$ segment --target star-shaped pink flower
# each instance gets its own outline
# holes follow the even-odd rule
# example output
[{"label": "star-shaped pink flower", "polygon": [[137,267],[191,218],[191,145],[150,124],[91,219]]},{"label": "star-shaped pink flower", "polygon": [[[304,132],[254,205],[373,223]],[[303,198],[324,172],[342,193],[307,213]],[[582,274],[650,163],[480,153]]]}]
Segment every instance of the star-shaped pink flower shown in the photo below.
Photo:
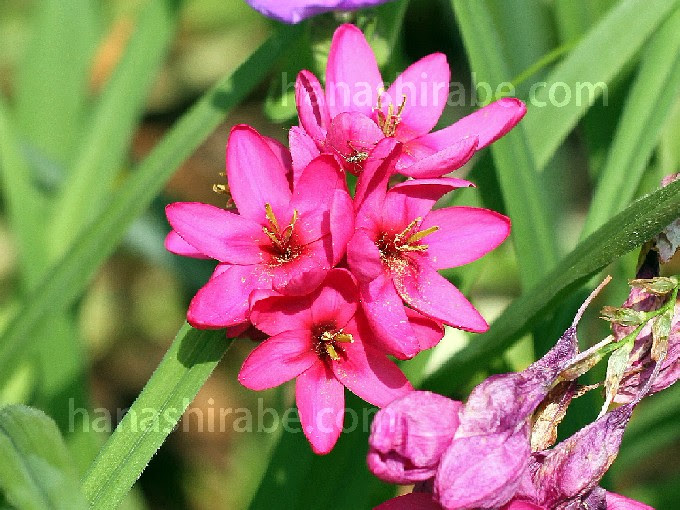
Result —
[{"label": "star-shaped pink flower", "polygon": [[302,173],[296,185],[292,186],[292,171],[285,149],[279,144],[259,135],[253,128],[242,125],[232,129],[227,148],[227,176],[231,194],[239,214],[201,203],[172,203],[165,210],[173,230],[165,242],[170,251],[183,255],[216,259],[219,263],[212,277],[193,299],[188,310],[188,321],[197,328],[218,328],[241,325],[249,318],[249,296],[256,289],[273,289],[283,294],[302,295],[315,289],[333,266],[343,258],[347,242],[353,230],[353,210],[343,174],[336,160],[329,156],[321,156],[312,161]]},{"label": "star-shaped pink flower", "polygon": [[471,114],[448,127],[432,133],[446,105],[449,94],[450,70],[445,56],[440,53],[428,55],[410,66],[384,91],[382,78],[373,53],[362,32],[355,26],[346,23],[336,30],[332,42],[327,65],[325,90],[310,71],[301,71],[296,82],[296,96],[300,125],[290,130],[290,143],[295,168],[302,167],[319,153],[335,154],[348,172],[359,173],[377,142],[388,136],[403,144],[403,151],[396,165],[396,171],[405,175],[424,178],[441,176],[462,166],[473,154],[501,137],[516,125],[526,112],[525,104],[515,98],[503,98]]},{"label": "star-shaped pink flower", "polygon": [[252,390],[265,390],[296,378],[296,400],[303,430],[316,453],[325,454],[332,449],[341,433],[344,415],[344,387],[370,403],[382,407],[413,389],[398,367],[370,343],[372,336],[359,307],[358,289],[352,275],[346,269],[333,269],[319,288],[309,295],[294,297],[260,293],[251,313],[251,320],[256,327],[270,336],[247,357],[239,374],[239,382]]}]

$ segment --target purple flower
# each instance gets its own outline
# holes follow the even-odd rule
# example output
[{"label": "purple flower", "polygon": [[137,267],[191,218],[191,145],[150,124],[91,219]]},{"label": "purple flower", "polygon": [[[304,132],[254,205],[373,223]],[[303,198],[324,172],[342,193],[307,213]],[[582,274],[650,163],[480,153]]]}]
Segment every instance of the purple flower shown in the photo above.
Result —
[{"label": "purple flower", "polygon": [[292,24],[298,23],[307,18],[326,12],[337,10],[356,10],[381,4],[391,0],[245,0],[250,6],[264,15],[282,22]]}]

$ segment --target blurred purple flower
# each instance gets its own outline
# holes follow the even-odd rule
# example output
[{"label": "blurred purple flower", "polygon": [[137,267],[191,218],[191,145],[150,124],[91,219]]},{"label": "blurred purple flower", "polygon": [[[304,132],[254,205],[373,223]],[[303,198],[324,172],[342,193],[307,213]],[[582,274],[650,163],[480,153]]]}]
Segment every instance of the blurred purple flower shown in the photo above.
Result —
[{"label": "blurred purple flower", "polygon": [[337,10],[356,10],[381,4],[392,0],[245,0],[250,6],[264,15],[282,22],[292,24],[298,23],[307,18],[326,12]]}]

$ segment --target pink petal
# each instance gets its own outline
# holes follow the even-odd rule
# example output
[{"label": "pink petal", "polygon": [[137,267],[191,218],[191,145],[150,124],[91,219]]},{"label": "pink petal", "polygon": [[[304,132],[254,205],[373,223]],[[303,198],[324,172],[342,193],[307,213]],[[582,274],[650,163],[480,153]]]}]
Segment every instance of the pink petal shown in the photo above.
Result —
[{"label": "pink petal", "polygon": [[606,494],[607,510],[655,510],[650,506],[645,504],[625,497],[615,493],[607,492]]},{"label": "pink petal", "polygon": [[438,344],[444,336],[444,330],[443,325],[439,322],[429,318],[410,308],[406,307],[405,309],[410,325],[419,341],[419,350],[426,350],[432,348]]},{"label": "pink petal", "polygon": [[300,126],[293,126],[289,131],[289,141],[292,159],[293,171],[293,187],[297,183],[304,170],[312,160],[320,155],[320,151],[310,136]]},{"label": "pink petal", "polygon": [[379,407],[384,407],[397,398],[402,397],[413,389],[403,372],[381,352],[363,343],[362,338],[368,339],[372,336],[371,331],[364,319],[354,320],[345,327],[344,331],[353,335],[354,342],[343,346],[347,357],[332,363],[332,369],[337,379],[341,382],[351,391],[364,400]]},{"label": "pink petal", "polygon": [[328,109],[326,105],[325,97],[323,88],[314,74],[306,70],[302,70],[298,75],[295,86],[295,97],[300,123],[307,133],[317,144],[321,144],[325,141],[330,120]]},{"label": "pink petal", "polygon": [[332,246],[330,236],[327,235],[320,239],[304,246],[301,252],[294,260],[270,267],[273,289],[285,295],[304,295],[316,289],[321,283],[332,266],[333,258]]},{"label": "pink petal", "polygon": [[293,173],[292,156],[289,149],[279,141],[271,137],[263,136],[263,138],[273,153],[277,158],[282,166],[286,171],[286,177],[290,187],[293,183]]},{"label": "pink petal", "polygon": [[409,359],[419,352],[419,342],[410,326],[402,299],[397,293],[392,279],[388,275],[382,274],[377,278],[361,286],[362,308],[366,314],[369,323],[375,335],[375,339],[387,353],[401,359]]},{"label": "pink petal", "polygon": [[514,98],[503,98],[476,111],[448,127],[420,138],[419,142],[440,150],[465,137],[474,136],[478,137],[478,150],[482,149],[507,133],[522,119],[526,112],[526,105],[521,101]]},{"label": "pink petal", "polygon": [[254,264],[262,261],[262,251],[259,245],[267,243],[267,239],[262,230],[262,226],[255,222],[241,216],[207,204],[194,202],[176,202],[166,206],[166,214],[169,222],[177,234],[197,251],[217,260],[234,264]]},{"label": "pink petal", "polygon": [[270,143],[253,128],[245,125],[237,125],[231,131],[227,146],[227,176],[231,194],[240,214],[259,223],[263,223],[265,219],[265,204],[270,204],[277,217],[285,217],[291,197],[290,185],[287,176],[287,169],[282,163],[281,158],[274,153],[270,147]]},{"label": "pink petal", "polygon": [[405,106],[397,130],[396,137],[401,141],[405,142],[413,138],[430,132],[436,125],[446,105],[449,91],[450,71],[446,56],[440,52],[424,57],[407,68],[394,82],[383,97],[383,113],[387,114],[388,104],[392,104],[395,109],[406,99]]},{"label": "pink petal", "polygon": [[248,299],[251,292],[256,289],[271,288],[271,279],[263,270],[261,266],[245,266],[231,265],[221,269],[222,273],[210,279],[198,292],[191,301],[188,311],[187,320],[193,326],[200,329],[211,328],[219,328],[236,325],[248,320]]},{"label": "pink petal", "polygon": [[436,269],[440,269],[459,266],[476,260],[500,245],[508,236],[510,232],[510,219],[499,213],[485,209],[469,207],[450,207],[432,211],[425,218],[421,226],[423,230],[437,225],[440,229],[428,236],[422,241],[428,246],[427,253],[428,257]]},{"label": "pink petal", "polygon": [[532,503],[527,501],[522,501],[514,500],[503,506],[501,510],[549,510],[548,508],[543,506]]},{"label": "pink petal", "polygon": [[394,401],[377,413],[372,423],[367,460],[368,466],[372,473],[382,480],[402,485],[430,480],[435,476],[441,457],[451,443],[459,424],[459,414],[462,403],[434,393],[419,391],[413,391]]},{"label": "pink petal", "polygon": [[341,432],[344,419],[344,387],[335,377],[330,369],[322,362],[318,362],[297,377],[296,384],[296,399],[303,431],[316,454],[326,454],[330,452],[337,441]]},{"label": "pink petal", "polygon": [[[374,157],[370,153],[384,137],[382,132],[372,119],[362,113],[354,112],[344,112],[333,118],[328,134],[327,149],[337,156],[343,163],[344,169],[354,174],[360,174],[369,158]],[[364,161],[352,160],[362,153],[368,154]]]},{"label": "pink petal", "polygon": [[394,138],[385,138],[378,143],[371,156],[365,163],[363,172],[359,175],[354,198],[354,205],[357,212],[357,228],[366,226],[358,221],[364,216],[379,218],[387,190],[389,179],[393,174],[401,151],[401,144],[398,144]]},{"label": "pink petal", "polygon": [[433,151],[423,145],[419,144],[419,139],[408,142],[404,148],[402,155],[397,166],[397,172],[416,178],[438,177],[451,172],[459,168],[469,161],[478,148],[476,137],[469,137],[458,141],[438,151]]},{"label": "pink petal", "polygon": [[168,233],[165,239],[165,247],[168,251],[177,255],[201,259],[210,259],[211,257],[205,255],[187,242],[173,230]]},{"label": "pink petal", "polygon": [[352,272],[360,282],[365,283],[373,280],[377,278],[385,272],[385,268],[381,259],[379,250],[369,233],[364,229],[357,229],[354,235],[350,241],[347,248],[347,262]]},{"label": "pink petal", "polygon": [[234,326],[226,327],[226,334],[227,338],[238,338],[242,335],[248,331],[251,326],[251,322],[245,322]]},{"label": "pink petal", "polygon": [[239,382],[244,386],[252,390],[259,391],[269,389],[280,385],[296,377],[309,368],[319,360],[314,352],[311,334],[308,330],[285,331],[270,338],[261,343],[245,360],[238,375]]},{"label": "pink petal", "polygon": [[408,180],[393,187],[388,191],[382,207],[382,214],[385,226],[390,226],[400,231],[416,218],[425,218],[437,201],[450,191],[463,187],[473,187],[474,185],[468,181],[452,178],[434,178],[432,179],[420,179]]},{"label": "pink petal", "polygon": [[423,493],[409,493],[387,501],[374,508],[374,510],[446,510],[434,500],[431,494]]},{"label": "pink petal", "polygon": [[357,311],[359,300],[359,293],[356,283],[348,269],[331,269],[323,283],[311,297],[310,311],[314,324],[322,324],[328,322],[334,322],[337,329],[344,328]]},{"label": "pink petal", "polygon": [[331,236],[331,247],[333,255],[332,264],[336,266],[345,256],[348,243],[354,233],[355,225],[354,204],[349,194],[344,190],[335,190],[330,210],[329,220]]},{"label": "pink petal", "polygon": [[484,319],[456,287],[443,277],[425,261],[420,258],[416,261],[412,262],[404,272],[393,274],[394,284],[400,296],[412,307],[425,315],[462,330],[474,332],[484,332],[488,329],[488,325]]},{"label": "pink petal", "polygon": [[382,79],[372,50],[361,31],[350,23],[341,26],[335,31],[330,48],[326,71],[326,98],[331,117],[347,111],[355,111],[370,116],[373,108],[377,105],[378,93],[382,86]]},{"label": "pink petal", "polygon": [[[335,158],[329,155],[322,155],[312,161],[303,172],[294,190],[291,207],[297,211],[299,216],[295,229],[295,233],[303,244],[311,243],[332,232],[333,227],[339,227],[338,231],[344,239],[336,240],[342,245],[343,251],[348,239],[349,232],[353,231],[354,223],[353,206],[346,185],[345,178]],[[333,207],[340,208],[334,212],[342,216],[331,223],[331,211]]]},{"label": "pink petal", "polygon": [[270,336],[274,336],[287,331],[308,329],[313,323],[313,317],[310,309],[311,301],[307,295],[293,298],[279,295],[275,295],[262,298],[253,303],[253,297],[262,291],[254,291],[251,297],[251,305],[250,320],[260,330]]}]

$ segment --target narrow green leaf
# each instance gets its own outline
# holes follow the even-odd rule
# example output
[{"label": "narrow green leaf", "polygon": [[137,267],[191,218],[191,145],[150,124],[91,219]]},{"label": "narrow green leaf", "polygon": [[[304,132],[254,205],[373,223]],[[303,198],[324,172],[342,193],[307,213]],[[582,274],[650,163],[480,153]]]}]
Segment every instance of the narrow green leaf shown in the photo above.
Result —
[{"label": "narrow green leaf", "polygon": [[[523,287],[528,288],[557,261],[557,248],[544,189],[532,158],[523,126],[525,120],[507,135],[492,145],[492,152],[507,212],[513,223],[512,237],[517,255]],[[477,73],[478,80],[487,82],[494,88],[511,77],[506,67],[501,43],[486,2],[472,2],[453,0],[453,4],[473,70]]]},{"label": "narrow green leaf", "polygon": [[127,156],[136,125],[143,112],[149,92],[159,71],[172,40],[179,10],[179,0],[150,0],[145,6],[136,23],[136,28],[126,48],[125,54],[102,94],[94,111],[92,120],[72,168],[63,184],[55,204],[49,240],[53,259],[61,255],[77,236],[90,222],[108,201],[112,193],[112,184]]},{"label": "narrow green leaf", "polygon": [[591,26],[596,23],[617,0],[555,0],[553,3],[555,14],[557,28],[563,42],[571,42],[580,39],[584,33],[586,33]]},{"label": "narrow green leaf", "polygon": [[225,338],[224,331],[195,330],[186,323],[178,333],[170,348],[141,393],[100,452],[85,477],[82,488],[92,508],[99,510],[116,509],[167,437],[174,429],[180,418],[223,356],[231,342]]},{"label": "narrow green leaf", "polygon": [[0,384],[6,378],[38,325],[47,313],[67,309],[84,291],[90,279],[123,238],[129,226],[149,205],[176,169],[216,127],[230,110],[247,96],[250,91],[265,77],[271,65],[299,33],[299,26],[284,26],[266,42],[243,64],[232,74],[213,87],[173,128],[125,183],[113,200],[99,215],[97,219],[78,237],[67,252],[25,301],[23,307],[6,328],[0,342]]},{"label": "narrow green leaf", "polygon": [[38,283],[39,269],[45,265],[45,256],[42,248],[45,229],[43,224],[47,209],[45,197],[36,188],[30,167],[23,156],[18,136],[13,121],[0,95],[0,183],[8,217],[18,245],[20,270],[26,289]]},{"label": "narrow green leaf", "polygon": [[[424,381],[423,388],[446,394],[453,392],[473,374],[479,361],[501,353],[523,334],[529,330],[534,322],[550,310],[557,301],[617,258],[643,244],[680,215],[680,181],[677,181],[636,201],[582,242],[538,283],[513,302],[492,325],[488,332],[473,339],[466,348],[455,355]],[[450,374],[457,374],[454,379]]]},{"label": "narrow green leaf", "polygon": [[63,165],[67,164],[79,138],[89,82],[89,70],[97,39],[97,14],[94,0],[45,0],[35,4],[36,17],[33,29],[33,38],[18,73],[16,104],[17,118],[23,132],[40,151]]},{"label": "narrow green leaf", "polygon": [[627,97],[626,104],[609,151],[608,158],[600,176],[583,230],[583,236],[591,233],[608,219],[625,207],[633,197],[659,138],[663,127],[673,111],[672,105],[680,95],[680,8],[676,10],[651,39],[642,59],[638,75]]},{"label": "narrow green leaf", "polygon": [[87,509],[87,504],[79,489],[77,475],[70,460],[68,452],[56,425],[48,416],[38,410],[19,405],[11,405],[0,410],[0,486],[0,490],[9,504],[22,510],[72,510]]},{"label": "narrow green leaf", "polygon": [[537,167],[544,168],[556,150],[587,110],[595,103],[612,80],[639,50],[649,37],[679,4],[677,0],[623,0],[583,37],[577,47],[548,76],[544,85],[537,87],[528,104],[529,111],[523,122]]}]

